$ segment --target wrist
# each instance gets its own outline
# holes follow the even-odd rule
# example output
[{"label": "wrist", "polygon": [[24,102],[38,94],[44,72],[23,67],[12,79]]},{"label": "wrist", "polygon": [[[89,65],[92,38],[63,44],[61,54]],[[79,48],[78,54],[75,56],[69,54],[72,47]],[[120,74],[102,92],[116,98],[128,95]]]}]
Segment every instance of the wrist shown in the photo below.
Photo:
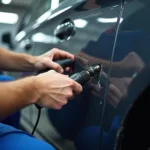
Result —
[{"label": "wrist", "polygon": [[26,84],[25,89],[24,89],[27,96],[27,98],[30,102],[28,103],[33,104],[37,103],[40,97],[40,95],[38,91],[38,90],[37,86],[38,88],[37,83],[36,76],[31,76],[33,77],[28,77],[26,81],[25,82]]},{"label": "wrist", "polygon": [[29,55],[28,60],[28,62],[31,67],[29,68],[33,69],[30,71],[35,71],[36,69],[36,64],[37,58],[38,57],[34,56]]},{"label": "wrist", "polygon": [[39,56],[32,56],[32,57],[30,61],[34,69],[34,71],[36,71],[41,70],[39,69],[43,67],[41,63],[40,64],[41,57]]},{"label": "wrist", "polygon": [[34,90],[34,95],[33,93],[34,98],[33,99],[34,103],[37,103],[39,100],[41,96],[39,89],[40,85],[39,87],[37,76],[30,77],[33,79],[31,79],[32,81],[32,87]]}]

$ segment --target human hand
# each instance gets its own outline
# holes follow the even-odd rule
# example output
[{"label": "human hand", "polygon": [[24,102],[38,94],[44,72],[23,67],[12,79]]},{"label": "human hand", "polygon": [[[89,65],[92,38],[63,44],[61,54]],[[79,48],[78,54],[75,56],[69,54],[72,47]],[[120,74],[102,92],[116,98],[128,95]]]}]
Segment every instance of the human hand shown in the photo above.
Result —
[{"label": "human hand", "polygon": [[82,91],[82,86],[73,80],[68,77],[68,76],[58,73],[53,70],[47,72],[36,76],[35,79],[35,85],[38,95],[39,98],[38,99],[37,104],[43,107],[55,109],[61,109],[68,101],[70,99]]},{"label": "human hand", "polygon": [[129,53],[120,63],[120,67],[122,67],[124,69],[128,70],[132,70],[133,73],[141,71],[142,68],[143,70],[144,66],[144,62],[143,61],[137,53],[133,52]]},{"label": "human hand", "polygon": [[[107,98],[107,102],[111,104],[112,106],[116,108],[120,102],[121,99],[127,95],[127,91],[128,87],[132,80],[132,78],[128,78],[124,77],[125,78],[110,78],[110,82],[108,87]],[[90,86],[92,94],[94,94],[96,96],[101,97],[99,98],[104,99],[104,95],[106,91],[106,90],[105,86],[107,85],[103,86],[104,85],[99,86],[99,85],[92,82],[91,81],[91,86]],[[102,74],[103,78],[107,79],[107,75],[103,72]],[[106,80],[105,82],[107,82]]]},{"label": "human hand", "polygon": [[[62,67],[58,64],[54,62],[54,61],[58,60],[72,58],[70,59],[74,60],[74,55],[71,54],[67,52],[66,52],[55,48],[51,50],[44,54],[40,56],[36,56],[36,59],[34,65],[35,63],[35,68],[38,70],[43,70],[47,68],[53,69],[54,70],[60,73],[63,73],[64,71]],[[67,67],[66,70],[67,71],[68,71],[71,69]]]}]

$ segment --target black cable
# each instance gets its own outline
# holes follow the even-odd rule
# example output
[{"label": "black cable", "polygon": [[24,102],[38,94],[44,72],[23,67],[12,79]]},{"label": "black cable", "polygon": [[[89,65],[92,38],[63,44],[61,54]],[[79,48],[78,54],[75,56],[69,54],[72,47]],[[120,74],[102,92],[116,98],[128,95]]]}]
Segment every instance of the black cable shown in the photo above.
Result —
[{"label": "black cable", "polygon": [[36,122],[31,134],[33,135],[36,129],[40,119],[41,113],[41,108],[38,108],[38,114]]}]

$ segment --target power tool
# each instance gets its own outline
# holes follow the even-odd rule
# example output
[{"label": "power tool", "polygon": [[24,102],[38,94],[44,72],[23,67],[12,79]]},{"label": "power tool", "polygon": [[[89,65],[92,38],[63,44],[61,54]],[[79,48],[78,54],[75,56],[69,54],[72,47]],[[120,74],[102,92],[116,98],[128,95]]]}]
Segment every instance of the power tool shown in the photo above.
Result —
[{"label": "power tool", "polygon": [[[91,79],[91,77],[92,77],[96,75],[100,75],[98,74],[100,73],[102,68],[101,65],[95,65],[97,66],[90,67],[86,70],[84,70],[78,73],[76,73],[70,76],[70,78],[77,82],[83,86],[85,86],[83,85]],[[76,63],[71,60],[73,59],[63,59],[65,60],[60,60],[55,62],[57,63],[63,67],[65,69],[67,67],[73,67],[74,69],[75,64]],[[36,104],[35,106],[36,106],[39,111],[38,114],[37,120],[32,132],[32,136],[33,135],[38,124],[40,117],[42,107]],[[39,71],[38,74],[46,72],[50,70],[51,69],[44,69],[46,70]]]}]

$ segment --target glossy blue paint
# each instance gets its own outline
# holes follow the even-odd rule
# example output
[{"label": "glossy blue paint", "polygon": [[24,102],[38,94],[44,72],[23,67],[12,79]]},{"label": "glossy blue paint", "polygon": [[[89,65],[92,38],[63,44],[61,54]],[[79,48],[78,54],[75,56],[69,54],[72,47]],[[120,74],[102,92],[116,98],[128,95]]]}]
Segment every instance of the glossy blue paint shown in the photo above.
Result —
[{"label": "glossy blue paint", "polygon": [[[95,126],[101,128],[102,124],[101,125],[103,103],[105,100],[106,104],[104,115],[103,130],[107,135],[110,130],[113,121],[116,116],[120,116],[124,120],[130,106],[138,97],[150,82],[147,78],[143,79],[145,71],[140,79],[140,72],[149,65],[150,33],[150,23],[149,19],[150,9],[150,0],[95,0],[77,1],[71,4],[66,0],[60,7],[50,14],[46,20],[39,24],[36,24],[36,20],[33,24],[30,24],[20,31],[25,33],[25,36],[19,40],[14,42],[16,49],[16,53],[20,49],[22,49],[22,43],[26,44],[27,39],[31,41],[31,46],[28,52],[33,53],[37,55],[45,52],[55,47],[68,51],[76,55],[76,57],[80,58],[79,65],[75,66],[74,72],[80,71],[88,66],[99,63],[103,64],[103,69],[105,73],[106,79],[108,78],[110,82],[107,89],[104,87],[102,90],[97,88],[90,87],[90,83],[86,85],[82,94],[78,96],[71,101],[60,111],[48,110],[49,117],[59,133],[64,137],[73,140],[77,139],[80,134],[88,128]],[[68,18],[75,22],[76,34],[69,40],[61,42],[54,36],[54,31],[64,20]],[[116,35],[117,22],[120,11],[122,6],[123,14],[121,17],[119,29]],[[114,136],[113,141],[116,141],[116,136]],[[80,143],[82,148],[83,145],[88,146],[85,144]],[[111,68],[110,76],[107,76]],[[95,133],[92,127],[91,133]],[[120,125],[119,122],[117,125],[118,129]],[[21,51],[26,52],[26,48]],[[90,134],[90,129],[86,134]],[[95,140],[99,142],[101,140],[97,139]],[[114,57],[112,55],[114,49]],[[107,98],[103,96],[107,94]],[[115,43],[115,37],[116,36],[116,45]],[[61,9],[62,13],[59,13]],[[137,91],[138,85],[139,89]],[[115,134],[117,134],[116,130]],[[87,143],[91,141],[87,141]]]}]

